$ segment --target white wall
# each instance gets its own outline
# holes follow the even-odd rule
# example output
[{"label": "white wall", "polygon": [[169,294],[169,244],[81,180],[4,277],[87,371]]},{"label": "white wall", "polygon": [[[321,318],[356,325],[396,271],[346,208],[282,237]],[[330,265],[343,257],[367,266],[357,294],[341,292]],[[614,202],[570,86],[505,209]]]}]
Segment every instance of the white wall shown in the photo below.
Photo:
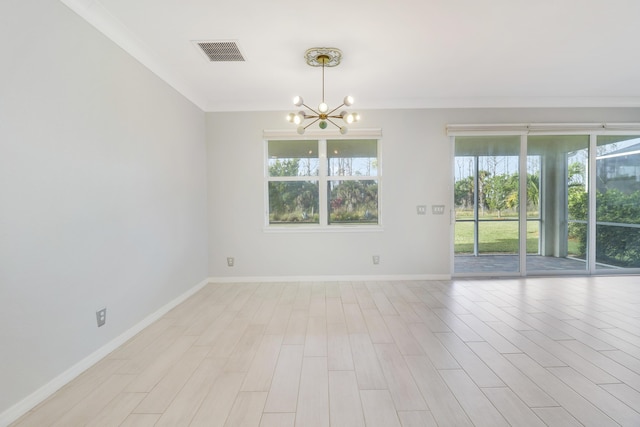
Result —
[{"label": "white wall", "polygon": [[[209,154],[209,272],[213,277],[300,277],[344,276],[359,277],[376,275],[435,278],[451,275],[449,215],[437,216],[429,214],[431,204],[445,204],[448,211],[451,207],[452,162],[450,141],[445,132],[446,124],[469,123],[638,122],[640,108],[630,109],[443,109],[362,111],[361,127],[382,128],[382,177],[380,193],[380,205],[384,231],[357,233],[264,233],[263,130],[287,129],[283,113],[207,113],[207,123]],[[429,213],[425,216],[416,215],[416,205],[429,205]],[[226,256],[234,256],[237,264],[231,268],[226,266]],[[372,265],[372,254],[380,255],[380,265]]]},{"label": "white wall", "polygon": [[[42,0],[9,0],[0,2],[0,47],[3,57],[0,73],[0,414],[206,277],[355,276],[381,275],[434,277],[449,274],[450,223],[447,216],[416,216],[415,205],[443,203],[450,207],[450,146],[443,127],[448,123],[638,121],[640,109],[364,111],[362,127],[382,127],[382,232],[346,233],[264,233],[262,129],[285,129],[282,113],[211,113],[206,115],[58,2]],[[105,305],[108,309],[107,326],[96,328],[94,312]],[[230,269],[225,263],[226,256],[236,257],[236,266]],[[382,264],[373,267],[370,255],[380,255]]]},{"label": "white wall", "polygon": [[[43,0],[11,0],[0,2],[0,49],[3,58],[0,70],[0,414],[173,299],[187,291],[207,277],[206,154],[205,114],[60,3]],[[96,327],[95,310],[107,306],[107,324],[101,328]]]}]

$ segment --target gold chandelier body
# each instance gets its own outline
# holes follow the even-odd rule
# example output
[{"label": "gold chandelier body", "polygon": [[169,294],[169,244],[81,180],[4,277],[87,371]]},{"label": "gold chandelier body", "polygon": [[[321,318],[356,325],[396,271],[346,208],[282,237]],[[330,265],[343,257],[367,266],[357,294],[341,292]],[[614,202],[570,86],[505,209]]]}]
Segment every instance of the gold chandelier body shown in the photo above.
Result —
[{"label": "gold chandelier body", "polygon": [[[360,116],[356,113],[350,113],[342,110],[339,114],[335,112],[343,107],[350,107],[353,103],[353,98],[350,96],[346,96],[341,104],[330,110],[324,99],[324,73],[325,67],[333,67],[339,65],[343,53],[339,49],[333,48],[310,48],[305,53],[305,58],[308,65],[316,67],[322,67],[322,100],[317,109],[312,108],[304,103],[303,99],[299,96],[294,97],[293,104],[298,107],[303,106],[310,112],[302,111],[288,114],[287,119],[290,122],[298,125],[297,130],[298,134],[303,134],[308,127],[317,122],[321,129],[325,129],[328,122],[339,128],[341,134],[346,134],[348,130],[346,125],[341,126],[332,119],[342,119],[345,124],[350,124],[358,121]],[[303,124],[307,120],[311,120],[307,125]]]}]

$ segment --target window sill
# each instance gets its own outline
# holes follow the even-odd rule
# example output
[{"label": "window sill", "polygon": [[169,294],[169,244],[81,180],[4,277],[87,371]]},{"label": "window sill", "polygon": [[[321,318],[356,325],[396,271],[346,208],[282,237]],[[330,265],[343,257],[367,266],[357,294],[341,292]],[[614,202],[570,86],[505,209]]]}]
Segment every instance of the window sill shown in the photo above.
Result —
[{"label": "window sill", "polygon": [[339,225],[322,226],[318,225],[275,225],[265,226],[262,230],[266,233],[346,233],[375,232],[380,232],[385,231],[381,225],[359,225],[355,224],[351,225],[347,224],[341,224]]}]

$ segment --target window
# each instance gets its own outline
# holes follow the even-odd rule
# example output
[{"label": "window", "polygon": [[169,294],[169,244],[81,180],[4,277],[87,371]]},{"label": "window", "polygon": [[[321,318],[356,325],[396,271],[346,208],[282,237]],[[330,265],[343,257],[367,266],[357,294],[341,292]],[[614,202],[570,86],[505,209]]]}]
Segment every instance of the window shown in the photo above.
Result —
[{"label": "window", "polygon": [[267,222],[268,226],[289,225],[314,225],[320,227],[342,225],[379,225],[379,163],[377,139],[319,139],[317,140],[268,140],[266,152],[266,193],[268,209],[268,218]]}]

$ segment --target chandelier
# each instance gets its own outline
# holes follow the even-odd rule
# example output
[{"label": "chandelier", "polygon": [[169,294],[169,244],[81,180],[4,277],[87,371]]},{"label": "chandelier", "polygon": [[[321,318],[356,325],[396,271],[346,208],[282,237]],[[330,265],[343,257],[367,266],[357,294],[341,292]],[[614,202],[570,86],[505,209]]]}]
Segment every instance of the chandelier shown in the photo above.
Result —
[{"label": "chandelier", "polygon": [[[293,102],[296,107],[304,106],[308,111],[301,110],[295,113],[288,114],[287,119],[289,122],[298,125],[297,130],[298,134],[303,134],[308,127],[317,122],[321,129],[327,129],[327,122],[337,127],[341,134],[346,134],[348,129],[345,125],[341,126],[332,119],[341,119],[346,125],[359,121],[359,114],[345,111],[337,112],[340,108],[351,106],[355,100],[350,96],[346,96],[341,104],[331,110],[325,102],[324,77],[325,67],[334,67],[340,64],[342,53],[339,49],[333,48],[310,48],[305,53],[305,58],[308,65],[315,67],[322,67],[322,97],[321,102],[316,109],[309,107],[300,96],[295,96]],[[310,120],[312,121],[305,125],[305,120]]]}]

